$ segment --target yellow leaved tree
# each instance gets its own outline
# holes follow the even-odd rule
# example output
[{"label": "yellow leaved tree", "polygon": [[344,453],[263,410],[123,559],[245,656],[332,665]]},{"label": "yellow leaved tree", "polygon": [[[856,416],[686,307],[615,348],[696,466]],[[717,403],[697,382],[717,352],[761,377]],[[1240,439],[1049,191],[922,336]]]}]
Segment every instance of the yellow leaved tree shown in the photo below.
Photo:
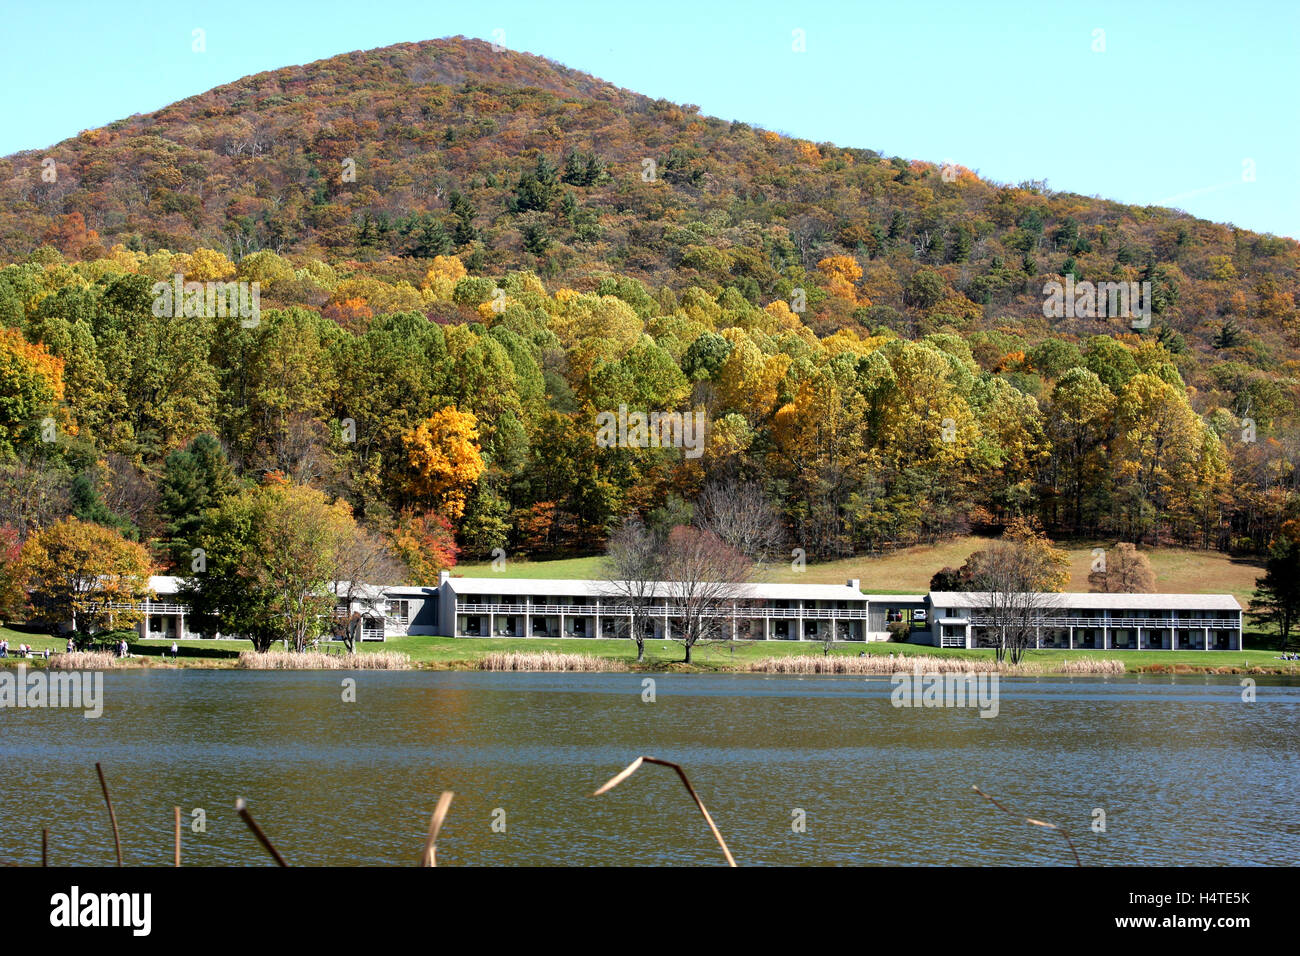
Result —
[{"label": "yellow leaved tree", "polygon": [[458,520],[463,516],[469,493],[483,472],[485,467],[479,444],[478,422],[474,414],[447,407],[436,412],[414,428],[403,433],[402,439],[410,467],[408,487],[412,496],[435,507],[442,514],[453,520]]}]

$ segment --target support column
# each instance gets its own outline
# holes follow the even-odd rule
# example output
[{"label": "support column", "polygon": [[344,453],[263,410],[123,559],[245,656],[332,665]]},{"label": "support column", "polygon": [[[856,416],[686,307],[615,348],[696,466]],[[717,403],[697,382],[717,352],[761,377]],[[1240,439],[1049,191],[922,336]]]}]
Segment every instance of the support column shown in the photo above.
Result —
[{"label": "support column", "polygon": [[1074,626],[1070,624],[1069,628],[1068,645],[1069,649],[1074,650]]},{"label": "support column", "polygon": [[764,616],[763,619],[763,637],[765,641],[770,639],[770,617]]}]

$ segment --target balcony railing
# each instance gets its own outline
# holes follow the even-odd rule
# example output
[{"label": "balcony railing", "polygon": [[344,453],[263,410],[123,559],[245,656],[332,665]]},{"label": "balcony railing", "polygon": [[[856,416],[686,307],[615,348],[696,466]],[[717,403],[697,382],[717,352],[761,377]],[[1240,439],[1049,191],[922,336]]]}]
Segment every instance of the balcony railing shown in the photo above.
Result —
[{"label": "balcony railing", "polygon": [[[628,616],[632,613],[626,606],[612,605],[491,604],[458,602],[456,609],[458,614],[554,615],[575,616]],[[868,616],[865,608],[838,609],[834,608],[810,608],[801,610],[763,606],[743,606],[704,609],[703,616],[744,619],[756,618],[805,619],[840,619],[865,620]],[[643,612],[650,618],[681,616],[681,612],[669,607],[653,606]]]},{"label": "balcony railing", "polygon": [[191,608],[186,604],[149,601],[135,602],[113,603],[108,606],[115,610],[125,610],[150,614],[191,614]]},{"label": "balcony railing", "polygon": [[[1142,627],[1147,628],[1175,628],[1179,629],[1222,628],[1236,629],[1241,625],[1238,620],[1230,618],[1210,618],[1206,619],[1184,618],[1120,618],[1114,617],[1107,619],[1067,616],[1063,617],[1043,617],[1032,622],[1040,627],[1068,627],[1100,629],[1104,628],[1117,629]],[[989,616],[975,614],[970,618],[974,626],[996,626],[997,622]]]}]

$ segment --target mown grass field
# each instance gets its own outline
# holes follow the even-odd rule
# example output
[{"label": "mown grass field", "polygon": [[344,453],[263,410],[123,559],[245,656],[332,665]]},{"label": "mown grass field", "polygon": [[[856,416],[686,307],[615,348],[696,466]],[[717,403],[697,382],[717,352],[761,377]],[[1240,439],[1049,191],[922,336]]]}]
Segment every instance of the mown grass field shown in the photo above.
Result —
[{"label": "mown grass field", "polygon": [[[501,651],[583,653],[631,662],[635,661],[635,647],[630,640],[582,639],[404,637],[366,645],[362,649],[395,651],[409,654],[413,661],[442,665],[474,659],[488,653]],[[1280,662],[1275,651],[1249,648],[1241,652],[1167,651],[1032,650],[1025,660],[1046,664],[1077,658],[1108,658],[1122,660],[1130,672],[1151,666],[1231,667],[1279,669],[1300,674],[1300,662]],[[786,655],[821,655],[826,651],[820,642],[757,641],[700,645],[693,649],[693,665],[702,669],[743,669],[751,662],[761,658]],[[830,653],[854,657],[864,653],[876,655],[935,655],[968,659],[993,658],[992,649],[970,650],[877,642],[836,644]],[[683,661],[683,648],[678,644],[660,640],[646,642],[646,665],[648,669],[672,669]]]},{"label": "mown grass field", "polygon": [[[635,647],[629,639],[463,638],[410,636],[359,645],[360,653],[395,652],[409,655],[413,663],[434,668],[472,667],[474,661],[492,652],[534,652],[579,653],[634,663]],[[1241,652],[1166,651],[1032,650],[1025,660],[1047,665],[1073,658],[1109,658],[1123,661],[1129,673],[1152,667],[1260,669],[1300,675],[1300,662],[1282,662],[1274,650],[1248,648]],[[824,649],[820,642],[761,641],[697,645],[692,655],[694,671],[745,670],[750,662],[766,657],[789,655],[823,655]],[[179,660],[162,654],[170,649],[171,641],[139,641],[132,645],[133,663],[154,666],[233,668],[238,651],[252,649],[249,641],[179,641]],[[837,644],[830,653],[837,655],[935,655],[968,659],[992,658],[992,650],[967,650],[881,642]],[[684,670],[682,645],[660,640],[647,642],[643,669],[651,671]],[[20,639],[40,651],[49,646],[52,651],[63,650],[63,641],[2,629],[14,646]],[[12,666],[20,662],[12,657],[4,662]]]}]

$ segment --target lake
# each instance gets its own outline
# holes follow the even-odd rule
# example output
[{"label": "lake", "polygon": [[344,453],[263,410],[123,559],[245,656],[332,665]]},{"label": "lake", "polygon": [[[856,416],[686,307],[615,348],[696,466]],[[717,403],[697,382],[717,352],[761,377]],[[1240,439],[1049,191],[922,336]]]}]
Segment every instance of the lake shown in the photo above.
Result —
[{"label": "lake", "polygon": [[[440,790],[457,793],[438,843],[439,864],[720,864],[723,855],[672,770],[649,765],[599,799],[591,792],[640,754],[682,762],[740,865],[1065,864],[1073,861],[1060,834],[1018,822],[973,792],[974,784],[1017,813],[1056,823],[1070,831],[1084,864],[1293,864],[1300,860],[1300,686],[1285,678],[1258,678],[1258,701],[1243,703],[1238,678],[1222,676],[1003,678],[998,716],[982,719],[974,709],[894,708],[888,678],[741,675],[655,675],[655,702],[644,703],[641,674],[511,674],[456,672],[262,672],[140,669],[106,672],[102,718],[62,709],[0,709],[0,861],[39,863],[41,826],[49,828],[52,863],[112,864],[114,842],[93,764],[102,762],[114,798],[127,864],[170,864],[173,805],[183,807],[185,863],[266,865],[271,861],[233,811],[239,795],[290,864],[415,864]],[[193,809],[206,813],[206,833],[190,832]],[[356,680],[356,702],[343,701],[343,678]],[[1106,832],[1090,829],[1096,807],[1106,812]]]}]

